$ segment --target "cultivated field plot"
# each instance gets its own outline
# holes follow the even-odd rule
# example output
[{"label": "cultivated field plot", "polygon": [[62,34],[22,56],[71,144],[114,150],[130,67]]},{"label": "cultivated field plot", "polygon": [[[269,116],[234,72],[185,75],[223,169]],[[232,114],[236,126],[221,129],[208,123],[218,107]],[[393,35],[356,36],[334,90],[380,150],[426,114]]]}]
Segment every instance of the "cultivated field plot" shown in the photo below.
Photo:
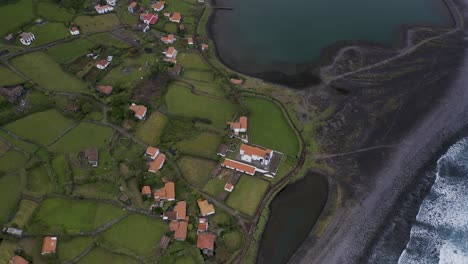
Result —
[{"label": "cultivated field plot", "polygon": [[187,86],[174,82],[169,86],[168,91],[165,97],[166,102],[169,111],[175,114],[188,117],[207,119],[211,121],[213,125],[219,128],[225,127],[227,122],[231,120],[237,110],[235,105],[226,100],[208,98],[210,97],[196,95],[191,92]]},{"label": "cultivated field plot", "polygon": [[207,182],[210,178],[210,173],[212,169],[216,167],[217,164],[214,162],[209,160],[191,157],[187,156],[183,156],[176,162],[182,171],[184,178],[190,183],[197,187],[202,188]]},{"label": "cultivated field plot", "polygon": [[198,156],[212,159],[216,159],[216,154],[218,146],[221,142],[222,139],[220,135],[214,133],[208,132],[201,132],[196,138],[189,140],[184,140],[177,143],[177,146],[182,153],[188,154],[194,156]]},{"label": "cultivated field plot", "polygon": [[180,52],[177,56],[177,60],[184,68],[188,69],[209,70],[210,70],[210,67],[198,53],[194,52]]},{"label": "cultivated field plot", "polygon": [[71,36],[68,30],[63,23],[54,23],[50,22],[42,25],[35,25],[28,29],[28,31],[32,32],[36,35],[36,40],[30,46],[35,47],[42,45],[61,39]]},{"label": "cultivated field plot", "polygon": [[68,64],[93,50],[96,45],[92,42],[86,39],[81,38],[76,40],[54,46],[47,50],[47,54],[53,58],[56,62],[63,64]]},{"label": "cultivated field plot", "polygon": [[98,33],[90,36],[89,39],[97,44],[114,47],[117,48],[129,48],[130,46],[128,43],[116,37],[109,33]]},{"label": "cultivated field plot", "polygon": [[136,260],[130,257],[120,254],[116,254],[99,247],[98,247],[94,249],[77,263],[82,264],[97,264],[108,263],[109,259],[110,261],[111,259],[113,264],[136,264],[141,263]]},{"label": "cultivated field plot", "polygon": [[136,132],[136,136],[147,144],[151,145],[153,144],[157,145],[160,141],[161,136],[168,121],[168,118],[163,114],[159,112],[154,112],[148,119],[144,121],[142,125],[138,128]]},{"label": "cultivated field plot", "polygon": [[120,25],[120,21],[115,13],[109,13],[111,14],[100,15],[96,15],[80,16],[76,17],[74,21],[81,29],[85,33],[99,32],[103,31],[110,30]]},{"label": "cultivated field plot", "polygon": [[77,152],[82,151],[90,147],[105,147],[108,143],[113,131],[113,129],[109,127],[94,124],[85,122],[82,122],[70,131],[65,134],[62,138],[49,147],[51,151],[63,153],[70,152]]},{"label": "cultivated field plot", "polygon": [[84,231],[91,231],[107,223],[124,215],[125,211],[111,205],[94,201],[73,200],[57,198],[49,198],[44,200],[41,205],[34,214],[31,223],[27,228],[28,232],[37,233],[75,234]]},{"label": "cultivated field plot", "polygon": [[13,33],[14,31],[18,30],[21,25],[32,20],[33,18],[33,1],[29,0],[20,0],[18,1],[11,1],[11,3],[3,3],[0,6],[0,25],[2,25],[0,28],[0,36],[4,36],[9,33]]},{"label": "cultivated field plot", "polygon": [[299,148],[299,143],[296,135],[283,114],[282,110],[275,103],[265,99],[253,97],[246,97],[244,101],[249,111],[249,141],[255,144],[265,147],[273,149],[288,155],[295,156],[298,154]]},{"label": "cultivated field plot", "polygon": [[108,244],[112,247],[123,248],[127,249],[139,256],[146,256],[153,255],[158,245],[158,243],[161,238],[168,230],[168,226],[163,223],[162,220],[144,216],[142,215],[130,215],[119,223],[102,233],[103,243]]},{"label": "cultivated field plot", "polygon": [[[63,71],[61,67],[51,58],[44,53],[40,52],[34,52],[14,58],[12,61],[13,65],[19,69],[23,73],[28,76],[40,86],[45,89],[53,91],[89,93],[91,91],[88,89],[86,84],[75,77]],[[60,83],[56,81],[60,79]]]},{"label": "cultivated field plot", "polygon": [[13,122],[6,125],[5,128],[17,135],[35,142],[45,145],[49,143],[57,137],[62,132],[73,125],[73,121],[64,117],[58,112],[54,109],[53,109],[41,112],[38,112],[17,120]]},{"label": "cultivated field plot", "polygon": [[60,241],[58,244],[58,257],[62,263],[69,262],[75,258],[87,248],[91,245],[93,241],[93,237],[73,237],[75,238],[67,237],[60,237]]},{"label": "cultivated field plot", "polygon": [[6,86],[18,84],[24,82],[24,80],[14,72],[8,68],[2,65],[0,65],[0,86]]},{"label": "cultivated field plot", "polygon": [[0,206],[0,221],[5,222],[10,214],[15,210],[19,199],[22,186],[22,178],[18,175],[9,174],[0,176],[0,198],[2,202],[2,206]]},{"label": "cultivated field plot", "polygon": [[72,11],[65,8],[51,1],[49,2],[44,2],[46,1],[37,3],[36,8],[36,14],[39,16],[43,17],[48,21],[64,22],[68,22],[72,20],[74,15],[73,15]]},{"label": "cultivated field plot", "polygon": [[20,228],[24,228],[28,222],[32,215],[35,209],[39,206],[36,202],[29,200],[25,199],[21,200],[17,211],[13,219],[10,221],[9,225],[14,226],[16,226]]},{"label": "cultivated field plot", "polygon": [[248,215],[253,215],[255,212],[265,193],[269,186],[269,183],[255,176],[242,175],[233,192],[229,196],[226,202],[227,205],[244,213]]}]

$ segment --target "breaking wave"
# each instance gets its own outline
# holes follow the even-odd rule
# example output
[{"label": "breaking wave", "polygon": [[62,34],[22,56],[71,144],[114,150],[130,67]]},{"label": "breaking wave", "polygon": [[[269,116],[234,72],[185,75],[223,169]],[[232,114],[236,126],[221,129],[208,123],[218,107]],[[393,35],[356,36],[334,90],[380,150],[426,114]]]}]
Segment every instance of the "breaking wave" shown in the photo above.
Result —
[{"label": "breaking wave", "polygon": [[398,263],[403,264],[430,264],[434,263],[453,264],[468,264],[468,138],[464,138],[450,147],[446,154],[438,160],[437,165],[436,179],[429,193],[422,203],[415,221],[412,227],[409,242],[400,257]]}]

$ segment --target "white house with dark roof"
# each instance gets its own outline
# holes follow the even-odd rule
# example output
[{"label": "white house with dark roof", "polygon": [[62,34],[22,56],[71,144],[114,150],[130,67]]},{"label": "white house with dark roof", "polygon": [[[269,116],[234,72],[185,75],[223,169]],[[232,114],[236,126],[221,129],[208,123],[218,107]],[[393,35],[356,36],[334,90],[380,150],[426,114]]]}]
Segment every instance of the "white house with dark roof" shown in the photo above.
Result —
[{"label": "white house with dark roof", "polygon": [[20,34],[20,42],[24,45],[28,46],[29,45],[36,39],[34,34],[30,32],[24,32]]}]

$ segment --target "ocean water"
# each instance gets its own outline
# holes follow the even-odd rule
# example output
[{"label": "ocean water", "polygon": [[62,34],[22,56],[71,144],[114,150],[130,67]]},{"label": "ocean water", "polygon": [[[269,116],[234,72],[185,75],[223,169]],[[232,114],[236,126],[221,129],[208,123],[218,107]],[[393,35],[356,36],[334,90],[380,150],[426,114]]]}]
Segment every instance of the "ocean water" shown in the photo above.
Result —
[{"label": "ocean water", "polygon": [[401,255],[398,262],[400,264],[430,264],[434,263],[449,264],[468,264],[468,138],[464,138],[450,147],[448,151],[437,162],[436,180],[432,188],[420,207],[415,223],[412,227],[409,241],[406,248]]}]

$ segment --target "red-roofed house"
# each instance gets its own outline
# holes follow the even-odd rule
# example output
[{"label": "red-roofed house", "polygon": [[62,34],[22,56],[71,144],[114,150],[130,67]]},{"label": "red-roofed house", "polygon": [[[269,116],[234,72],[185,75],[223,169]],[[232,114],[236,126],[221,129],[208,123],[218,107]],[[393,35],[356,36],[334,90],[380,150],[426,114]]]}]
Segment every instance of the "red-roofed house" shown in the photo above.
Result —
[{"label": "red-roofed house", "polygon": [[199,222],[197,230],[197,234],[199,233],[208,231],[208,220],[205,218],[199,218]]},{"label": "red-roofed house", "polygon": [[233,170],[242,172],[250,175],[254,175],[256,171],[256,167],[246,164],[236,161],[229,159],[225,159],[221,165],[222,166]]},{"label": "red-roofed house", "polygon": [[201,44],[201,50],[204,51],[208,50],[209,49],[209,45],[205,44]]},{"label": "red-roofed house", "polygon": [[76,27],[71,27],[70,30],[71,35],[79,35],[80,33],[79,29]]},{"label": "red-roofed house", "polygon": [[184,220],[186,217],[186,211],[187,203],[184,201],[180,201],[175,205],[174,210],[177,214],[177,220]]},{"label": "red-roofed house", "polygon": [[166,50],[162,52],[166,57],[167,58],[176,58],[178,51],[172,46],[170,47]]},{"label": "red-roofed house", "polygon": [[258,161],[263,165],[268,165],[270,162],[273,156],[273,151],[269,149],[265,149],[254,146],[243,144],[240,148],[241,159],[248,162],[257,161]]},{"label": "red-roofed house", "polygon": [[47,236],[43,238],[43,241],[41,254],[44,255],[56,253],[57,243],[57,237],[55,237]]},{"label": "red-roofed house", "polygon": [[171,22],[180,23],[180,22],[182,18],[181,14],[179,12],[176,12],[172,13],[172,14],[169,19]]},{"label": "red-roofed house", "polygon": [[17,255],[13,256],[10,260],[9,264],[28,264],[29,262],[22,257]]},{"label": "red-roofed house", "polygon": [[137,10],[138,6],[137,2],[133,1],[133,2],[129,4],[128,9],[129,12],[133,13]]},{"label": "red-roofed house", "polygon": [[159,12],[163,10],[165,6],[165,1],[161,1],[154,3],[152,6],[152,7],[154,11]]},{"label": "red-roofed house", "polygon": [[146,197],[150,198],[152,193],[151,188],[151,187],[147,185],[148,186],[143,186],[142,189],[141,193],[143,197],[144,196],[148,196]]},{"label": "red-roofed house", "polygon": [[175,187],[174,182],[168,182],[166,183],[165,183],[164,187],[160,189],[158,189],[153,193],[155,201],[165,200],[170,201],[176,200],[175,199]]},{"label": "red-roofed house", "polygon": [[102,59],[104,60],[100,60],[96,65],[97,68],[102,70],[106,68],[110,63],[109,61]]},{"label": "red-roofed house", "polygon": [[235,186],[230,183],[226,183],[224,187],[224,191],[225,190],[229,192],[232,192],[234,188],[234,187]]},{"label": "red-roofed house", "polygon": [[148,171],[149,172],[155,173],[161,169],[165,161],[165,155],[163,154],[159,154],[150,164]]},{"label": "red-roofed house", "polygon": [[104,14],[109,12],[113,10],[114,8],[112,6],[106,5],[100,6],[102,5],[95,5],[95,10],[100,14]]},{"label": "red-roofed house", "polygon": [[176,40],[175,36],[172,34],[168,34],[170,35],[161,38],[161,41],[165,43],[166,44],[171,44],[175,42]]},{"label": "red-roofed house", "polygon": [[158,15],[156,14],[152,14],[148,13],[146,14],[140,14],[140,20],[142,20],[145,24],[150,25],[154,25],[158,20]]},{"label": "red-roofed house", "polygon": [[240,85],[243,84],[244,81],[242,79],[230,78],[230,82],[236,85]]},{"label": "red-roofed house", "polygon": [[153,160],[160,154],[160,150],[158,148],[149,146],[146,151],[146,155],[151,156],[149,157]]},{"label": "red-roofed house", "polygon": [[214,249],[214,244],[216,237],[217,236],[211,233],[204,232],[198,234],[197,243],[197,248],[204,250],[205,249],[211,251],[215,250]]},{"label": "red-roofed house", "polygon": [[248,118],[244,116],[241,116],[238,122],[228,122],[228,126],[229,125],[231,130],[236,133],[243,133],[247,132],[248,124]]},{"label": "red-roofed house", "polygon": [[101,85],[97,87],[97,91],[104,94],[108,95],[112,93],[113,87],[108,85],[104,86],[105,85]]},{"label": "red-roofed house", "polygon": [[132,103],[129,109],[134,112],[134,116],[140,120],[143,120],[145,117],[147,112],[147,108],[145,106],[141,105],[137,105],[133,103]]}]

